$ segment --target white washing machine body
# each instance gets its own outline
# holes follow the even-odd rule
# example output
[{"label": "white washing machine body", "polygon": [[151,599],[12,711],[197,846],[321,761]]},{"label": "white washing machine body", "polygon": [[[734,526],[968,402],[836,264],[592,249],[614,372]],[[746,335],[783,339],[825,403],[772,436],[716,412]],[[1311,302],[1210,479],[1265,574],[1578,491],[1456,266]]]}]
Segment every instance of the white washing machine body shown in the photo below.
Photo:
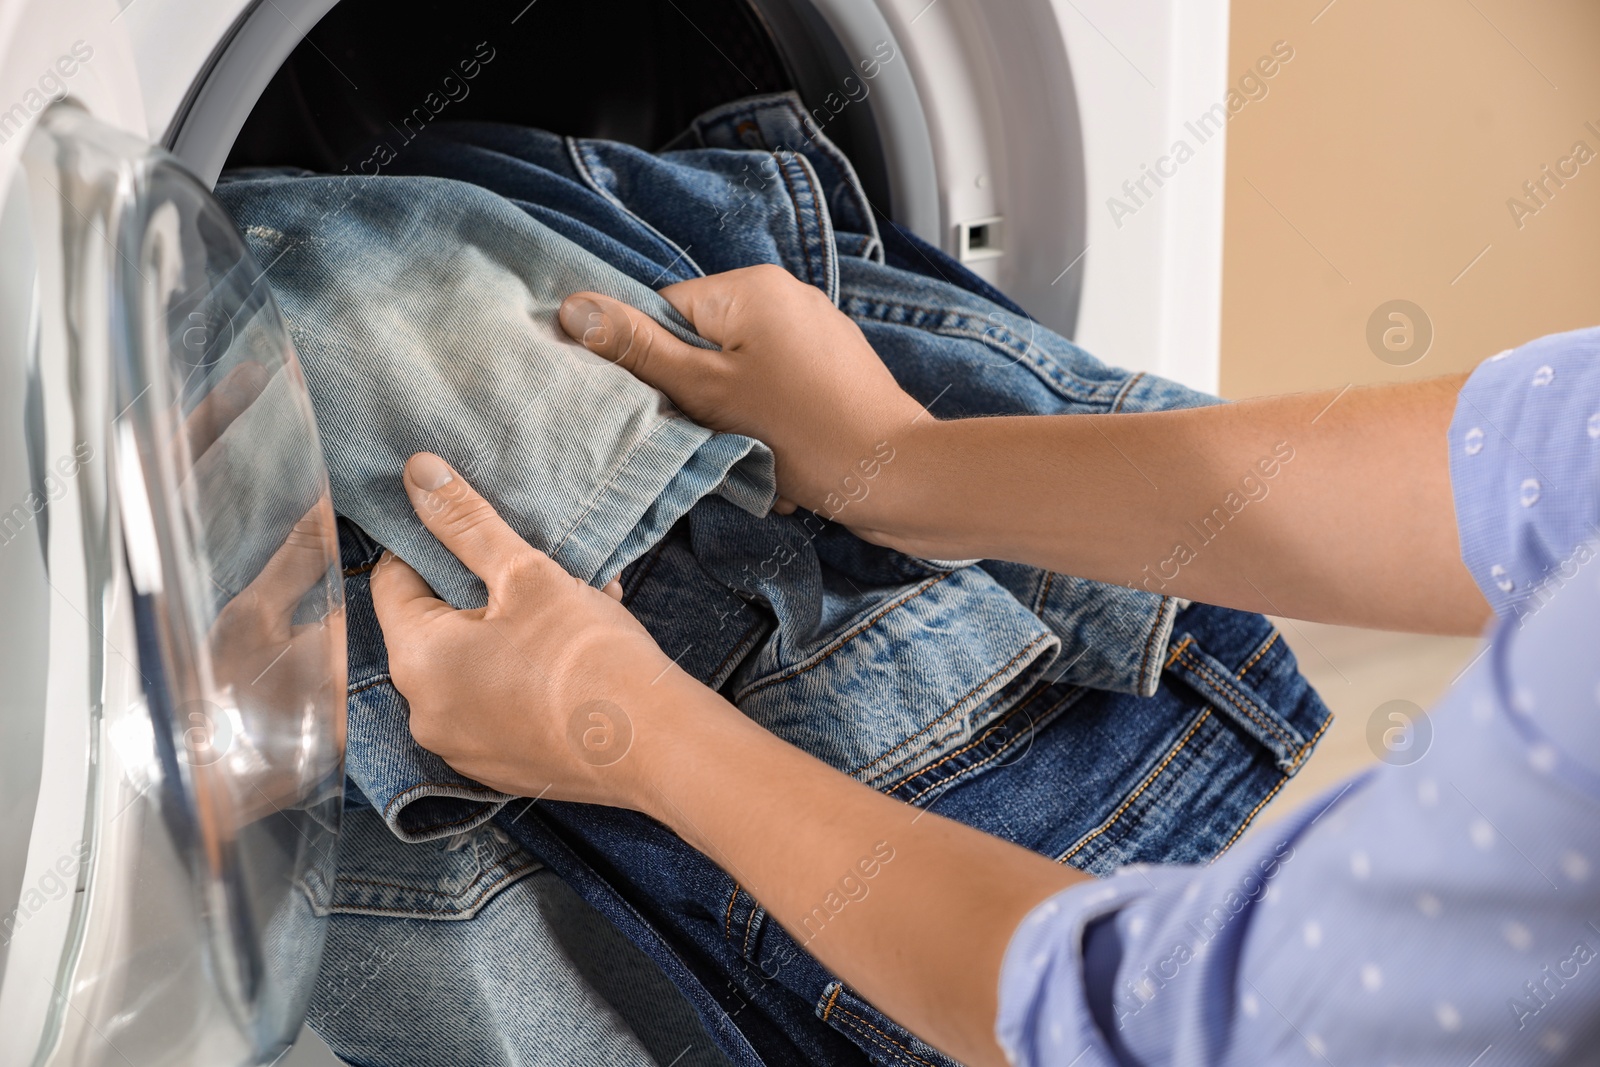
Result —
[{"label": "white washing machine body", "polygon": [[[282,802],[307,847],[255,842],[220,817],[212,794],[233,770],[184,758],[183,708],[219,686],[204,649],[209,609],[196,589],[215,580],[202,529],[216,506],[196,496],[199,462],[173,461],[160,435],[195,410],[184,346],[251,345],[292,383],[292,350],[260,292],[218,284],[236,255],[204,197],[263,89],[335,0],[9,0],[0,7],[0,583],[13,609],[0,618],[0,1036],[0,1065],[134,1063],[189,1065],[271,1063],[297,1031],[320,946],[314,923],[278,921],[288,897],[259,894],[252,879],[313,896],[338,827],[326,813],[343,721],[311,695],[294,706],[309,716],[291,730],[301,789]],[[847,107],[869,112],[887,179],[889,215],[1005,290],[1036,317],[1112,363],[1216,389],[1220,315],[1224,134],[1209,137],[1175,175],[1153,183],[1146,174],[1228,92],[1226,0],[753,0],[781,49],[788,34],[826,35],[839,64],[799,87],[821,122]],[[325,480],[313,428],[289,426],[243,443],[297,456],[304,469]],[[156,320],[189,307],[174,295],[189,268],[210,281],[188,332]],[[203,726],[273,745],[234,708]],[[334,588],[322,597],[325,628],[341,620]],[[891,53],[868,81],[859,64]],[[213,321],[249,334],[211,337]]]}]

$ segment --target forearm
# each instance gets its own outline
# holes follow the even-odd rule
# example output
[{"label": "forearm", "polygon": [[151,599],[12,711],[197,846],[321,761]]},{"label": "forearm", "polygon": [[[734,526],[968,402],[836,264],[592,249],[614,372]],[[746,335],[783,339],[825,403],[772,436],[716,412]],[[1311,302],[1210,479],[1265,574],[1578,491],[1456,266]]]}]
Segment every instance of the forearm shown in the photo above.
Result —
[{"label": "forearm", "polygon": [[655,746],[636,765],[648,769],[637,785],[635,805],[665,823],[737,879],[798,942],[867,999],[920,1036],[973,1067],[1004,1063],[993,1036],[1000,966],[1012,932],[1034,904],[1087,876],[1041,856],[877,793],[779,740],[707,691],[702,699],[687,695],[652,739],[643,730],[635,743]]},{"label": "forearm", "polygon": [[873,498],[845,506],[839,521],[866,525],[868,537],[928,556],[1002,558],[1209,603],[1336,623],[1443,633],[1479,633],[1489,608],[1460,560],[1445,439],[1462,376],[1422,382],[1269,398],[1189,410],[1143,414],[978,419],[936,423],[923,419],[904,434]]}]

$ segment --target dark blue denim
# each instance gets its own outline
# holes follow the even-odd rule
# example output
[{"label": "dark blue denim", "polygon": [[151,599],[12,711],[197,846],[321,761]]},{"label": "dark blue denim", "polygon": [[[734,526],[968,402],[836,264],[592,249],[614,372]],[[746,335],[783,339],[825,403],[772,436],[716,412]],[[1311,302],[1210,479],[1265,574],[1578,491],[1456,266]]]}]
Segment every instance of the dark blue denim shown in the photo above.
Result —
[{"label": "dark blue denim", "polygon": [[[1202,862],[1226,848],[1307,757],[1329,717],[1272,626],[1259,615],[1196,605],[1011,564],[948,568],[871,547],[813,516],[757,520],[714,499],[697,504],[663,541],[623,572],[626,604],[683,668],[751,710],[765,682],[761,659],[786,610],[784,585],[843,573],[932,588],[980,572],[1036,615],[1063,649],[1050,672],[1015,675],[990,694],[991,714],[944,706],[920,735],[857,765],[834,734],[875,714],[871,691],[820,691],[839,712],[821,756],[889,794],[1100,874],[1128,862]],[[676,144],[700,144],[658,157],[630,148],[503,127],[438,127],[403,152],[391,170],[477,181],[651,285],[759,262],[778,262],[830,294],[861,326],[902,384],[941,415],[1098,413],[1214,402],[1173,383],[1108,367],[1019,313],[945,281],[883,264],[884,242],[845,165],[799,125],[784,98],[769,98],[714,111]],[[731,1061],[742,1064],[950,1063],[838,983],[727,874],[647,817],[611,809],[528,800],[505,807],[496,823],[557,873],[651,957],[684,993]],[[350,550],[351,677],[387,677],[360,567],[376,545]],[[876,637],[872,626],[829,636],[829,621],[851,617],[843,587],[826,590],[811,628],[833,646]],[[777,544],[806,565],[750,568],[750,544]],[[812,750],[816,724],[783,719],[766,725]],[[788,706],[807,706],[803,688]]]}]

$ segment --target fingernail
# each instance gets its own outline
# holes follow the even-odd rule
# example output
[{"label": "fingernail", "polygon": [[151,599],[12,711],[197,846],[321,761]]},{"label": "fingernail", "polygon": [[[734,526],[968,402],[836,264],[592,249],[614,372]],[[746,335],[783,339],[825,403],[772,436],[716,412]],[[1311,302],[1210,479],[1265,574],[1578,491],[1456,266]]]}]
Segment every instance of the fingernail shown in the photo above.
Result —
[{"label": "fingernail", "polygon": [[412,459],[409,466],[411,481],[420,489],[431,492],[441,488],[453,479],[454,473],[448,464],[432,453],[417,453]]},{"label": "fingernail", "polygon": [[592,348],[606,345],[609,338],[609,319],[603,307],[592,299],[585,297],[573,297],[564,302],[559,309],[559,317],[562,327],[569,336]]}]

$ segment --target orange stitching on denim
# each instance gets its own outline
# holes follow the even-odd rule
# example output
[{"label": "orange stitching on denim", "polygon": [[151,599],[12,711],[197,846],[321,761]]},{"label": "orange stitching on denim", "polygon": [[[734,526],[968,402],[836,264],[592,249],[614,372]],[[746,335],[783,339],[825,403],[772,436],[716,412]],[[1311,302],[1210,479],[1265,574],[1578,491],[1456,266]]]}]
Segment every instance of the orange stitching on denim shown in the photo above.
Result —
[{"label": "orange stitching on denim", "polygon": [[1056,863],[1064,863],[1094,839],[1102,834],[1118,821],[1132,803],[1151,785],[1189,741],[1211,713],[1207,708],[1195,721],[1183,737],[1146,779],[1131,795],[1127,797],[1107,821],[1083,838],[1066,853],[1056,859]]},{"label": "orange stitching on denim", "polygon": [[1324,718],[1323,722],[1313,737],[1305,743],[1295,757],[1291,765],[1290,773],[1297,771],[1301,763],[1309,754],[1317,742],[1334,719],[1331,714]]},{"label": "orange stitching on denim", "polygon": [[1186,651],[1184,658],[1188,666],[1212,684],[1230,704],[1272,736],[1292,748],[1293,739],[1278,726],[1240,701],[1230,690],[1226,681],[1195,655]]},{"label": "orange stitching on denim", "polygon": [[742,942],[741,953],[746,959],[749,959],[749,944],[751,933],[753,920],[758,909],[755,907],[751,907],[745,928],[745,934]]},{"label": "orange stitching on denim", "polygon": [[348,697],[378,686],[390,681],[389,676],[385,674],[373,680],[348,689],[347,696]]},{"label": "orange stitching on denim", "polygon": [[813,662],[784,674],[760,681],[736,696],[736,700],[742,700],[765,688],[784,682],[814,669],[844,647],[847,643],[873,627],[883,617],[924,593],[935,585],[949,578],[955,572],[945,572],[929,580],[902,598],[886,606],[854,630],[840,638],[835,645]]},{"label": "orange stitching on denim", "polygon": [[1171,667],[1179,657],[1193,642],[1192,636],[1185,636],[1181,642],[1171,650],[1165,664],[1167,668]]},{"label": "orange stitching on denim", "polygon": [[1149,660],[1157,634],[1165,628],[1160,624],[1170,598],[1163,596],[1161,600],[1161,605],[1158,611],[1156,623],[1150,628],[1140,663],[1139,674],[1141,688],[1142,690],[1148,669]]},{"label": "orange stitching on denim", "polygon": [[1314,736],[1298,752],[1288,772],[1284,774],[1264,798],[1256,805],[1224,845],[1212,862],[1228,850],[1251,824],[1256,816],[1267,803],[1271,801],[1298,768],[1301,762],[1313,747],[1332,721],[1332,715],[1326,717]]},{"label": "orange stitching on denim", "polygon": [[351,577],[366,573],[374,569],[381,557],[381,553],[378,558],[368,563],[345,569],[341,573],[346,577]]},{"label": "orange stitching on denim", "polygon": [[1235,676],[1241,681],[1248,672],[1277,641],[1282,633],[1274,629],[1270,637],[1246,663],[1239,670]]},{"label": "orange stitching on denim", "polygon": [[[944,714],[872,761],[851,772],[852,777],[882,762],[923,735],[934,729],[957,712],[965,702],[1042,643],[1053,638],[1054,634],[1048,632],[1037,637],[987,678],[977,684],[965,694]],[[915,758],[915,753],[876,774],[874,778],[885,778]]]},{"label": "orange stitching on denim", "polygon": [[905,1045],[897,1041],[869,1022],[863,1017],[855,1014],[842,1006],[838,1011],[843,1015],[848,1016],[861,1026],[872,1031],[877,1034],[881,1041],[868,1038],[892,1053],[895,1049],[925,1067],[934,1067],[931,1062],[915,1054]]},{"label": "orange stitching on denim", "polygon": [[825,1006],[822,1015],[822,1020],[826,1022],[841,992],[843,987],[842,983],[836,985]]},{"label": "orange stitching on denim", "polygon": [[731,916],[733,908],[738,896],[740,888],[736,882],[725,913],[725,939],[731,940]]},{"label": "orange stitching on denim", "polygon": [[1145,372],[1141,371],[1131,376],[1122,388],[1108,413],[1118,413],[1135,385],[1145,376]]},{"label": "orange stitching on denim", "polygon": [[1053,585],[1053,581],[1056,576],[1055,572],[1047,570],[1038,595],[1032,610],[1036,613],[1043,609],[1046,600]]}]

